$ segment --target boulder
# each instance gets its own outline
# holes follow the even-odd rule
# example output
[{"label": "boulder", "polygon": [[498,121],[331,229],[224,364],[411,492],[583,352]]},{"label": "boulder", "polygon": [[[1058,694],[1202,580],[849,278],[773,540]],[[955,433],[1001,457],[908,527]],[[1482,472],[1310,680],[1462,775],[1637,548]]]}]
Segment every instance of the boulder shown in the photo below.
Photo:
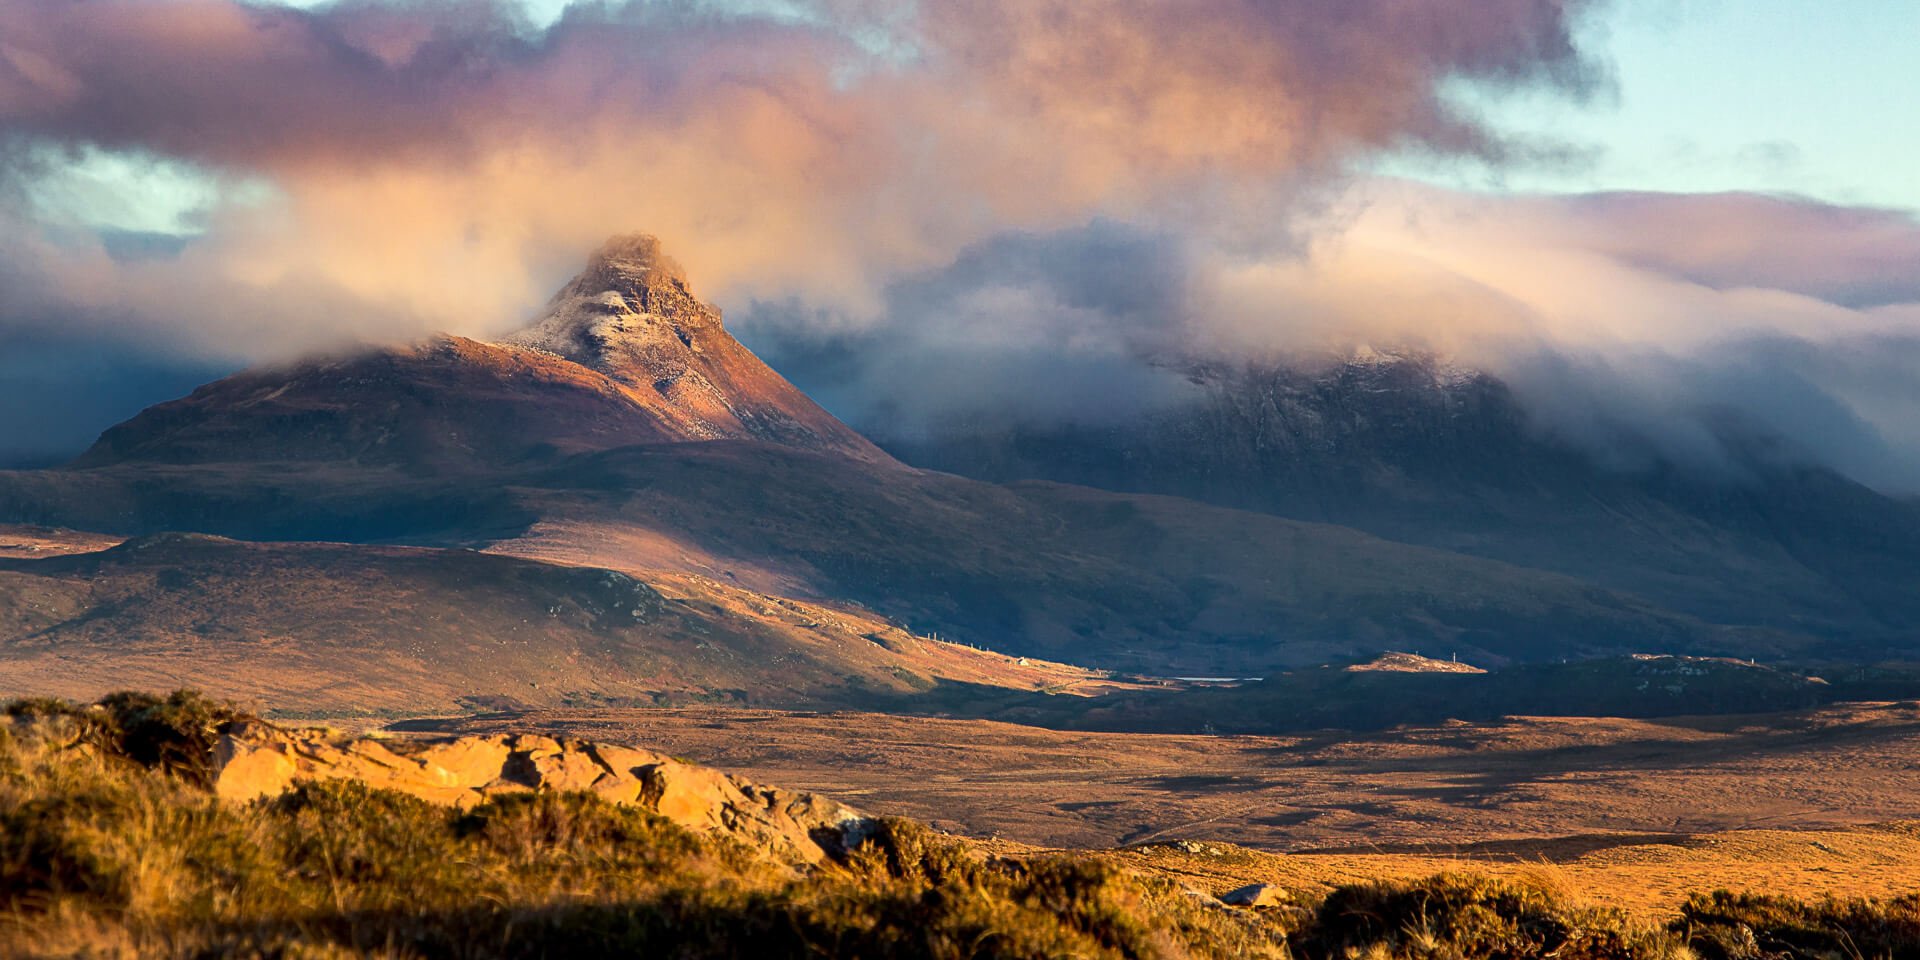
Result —
[{"label": "boulder", "polygon": [[1264,883],[1254,883],[1231,890],[1219,897],[1221,902],[1231,905],[1252,908],[1264,908],[1284,906],[1292,902],[1291,895],[1284,889],[1276,885]]},{"label": "boulder", "polygon": [[276,796],[292,785],[300,770],[283,744],[267,744],[256,747],[229,737],[222,740],[216,748],[215,761],[217,773],[214,783],[216,795],[226,801],[243,802],[266,796]]},{"label": "boulder", "polygon": [[439,780],[443,786],[472,788],[498,780],[511,752],[503,737],[467,737],[431,745],[416,755],[429,774]]},{"label": "boulder", "polygon": [[591,790],[596,782],[609,773],[587,750],[563,750],[553,753],[529,757],[536,779],[535,786],[540,789],[563,792]]}]

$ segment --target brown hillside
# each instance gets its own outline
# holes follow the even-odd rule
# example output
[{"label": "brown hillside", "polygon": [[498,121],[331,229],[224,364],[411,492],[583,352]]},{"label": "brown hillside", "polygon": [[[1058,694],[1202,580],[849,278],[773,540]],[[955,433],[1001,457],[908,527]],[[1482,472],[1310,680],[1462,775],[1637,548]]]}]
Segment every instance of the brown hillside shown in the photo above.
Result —
[{"label": "brown hillside", "polygon": [[769,598],[691,576],[641,580],[610,570],[563,566],[467,551],[329,544],[249,544],[202,536],[170,534],[138,539],[107,551],[37,560],[0,560],[0,633],[9,638],[0,661],[0,689],[87,698],[114,689],[183,683],[301,713],[428,713],[510,705],[731,701],[808,707],[866,705],[880,698],[912,698],[943,682],[1027,691],[1070,688],[1094,678],[1075,668],[1007,657],[912,636],[868,615]]}]

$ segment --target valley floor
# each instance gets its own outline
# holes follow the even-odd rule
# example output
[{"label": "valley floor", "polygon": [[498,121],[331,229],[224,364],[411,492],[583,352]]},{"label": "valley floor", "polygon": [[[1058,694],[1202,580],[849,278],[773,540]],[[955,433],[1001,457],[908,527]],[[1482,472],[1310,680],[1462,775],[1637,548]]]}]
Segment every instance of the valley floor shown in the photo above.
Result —
[{"label": "valley floor", "polygon": [[1112,855],[1152,870],[1222,882],[1268,880],[1291,886],[1426,875],[1449,869],[1547,875],[1603,904],[1665,914],[1690,891],[1723,887],[1806,897],[1902,894],[1920,886],[1920,826],[1896,823],[1920,811],[1920,709],[1910,704],[1851,704],[1792,714],[1656,720],[1521,718],[1486,724],[1449,723],[1370,734],[1273,737],[1217,737],[1061,732],[1001,723],[861,714],[715,709],[541,711],[400,724],[401,729],[470,733],[516,730],[639,743],[756,778],[834,795],[876,813],[914,817],[954,833],[994,838],[1011,848],[1131,848]]}]

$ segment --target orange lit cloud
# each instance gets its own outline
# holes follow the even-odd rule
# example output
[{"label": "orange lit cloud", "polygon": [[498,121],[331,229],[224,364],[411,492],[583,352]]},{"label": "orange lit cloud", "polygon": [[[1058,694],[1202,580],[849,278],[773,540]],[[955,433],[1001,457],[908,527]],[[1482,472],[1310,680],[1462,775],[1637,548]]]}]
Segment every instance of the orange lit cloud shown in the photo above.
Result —
[{"label": "orange lit cloud", "polygon": [[[1449,108],[1437,89],[1449,77],[1585,91],[1593,71],[1570,40],[1579,4],[1558,0],[1490,0],[1465,7],[1447,0],[1171,0],[1165,3],[934,0],[911,7],[829,2],[783,17],[716,12],[696,4],[578,4],[549,29],[530,28],[510,4],[489,2],[339,3],[306,11],[221,0],[21,0],[0,7],[0,137],[18,154],[24,145],[131,151],[181,160],[220,176],[267,183],[273,192],[211,211],[210,231],[177,261],[114,269],[22,243],[6,254],[63,291],[72,272],[93,288],[78,300],[125,304],[152,322],[255,355],[347,335],[411,335],[437,326],[478,333],[513,324],[601,236],[640,227],[665,236],[705,290],[739,297],[792,294],[830,301],[851,317],[873,310],[879,280],[900,270],[931,266],[997,230],[1063,226],[1094,216],[1158,216],[1207,196],[1227,197],[1190,221],[1236,212],[1258,229],[1285,232],[1291,197],[1363,154],[1398,145],[1496,157],[1499,139]],[[261,305],[298,301],[333,321]]]}]

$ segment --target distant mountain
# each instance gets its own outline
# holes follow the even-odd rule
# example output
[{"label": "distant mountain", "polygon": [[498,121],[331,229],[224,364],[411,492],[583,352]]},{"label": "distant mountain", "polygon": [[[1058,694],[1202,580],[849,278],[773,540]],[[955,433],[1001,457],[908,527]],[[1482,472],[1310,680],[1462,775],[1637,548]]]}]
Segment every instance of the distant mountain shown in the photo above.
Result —
[{"label": "distant mountain", "polygon": [[1729,434],[1730,446],[1756,451],[1748,460],[1712,477],[1649,458],[1633,468],[1605,462],[1537,428],[1507,384],[1487,373],[1454,368],[1429,355],[1368,353],[1337,364],[1255,365],[1194,361],[1174,365],[1202,388],[1199,398],[1133,421],[1101,426],[1020,423],[960,424],[882,443],[906,462],[994,482],[1045,479],[1117,491],[1155,493],[1362,530],[1384,538],[1564,573],[1714,622],[1813,632],[1840,643],[1912,645],[1920,628],[1920,510],[1826,470],[1763,456],[1764,439]]},{"label": "distant mountain", "polygon": [[[187,616],[167,588],[102,607],[79,603],[63,618],[0,635],[0,657],[45,657],[33,637],[165,636],[299,637],[299,649],[328,649],[330,604],[342,603],[338,636],[373,639],[367,608],[411,621],[524,602],[511,592],[491,598],[421,571],[467,568],[476,549],[558,568],[608,569],[642,582],[692,577],[731,597],[702,628],[720,635],[740,610],[793,602],[887,619],[910,630],[1013,654],[1142,673],[1241,676],[1390,649],[1451,653],[1485,664],[1646,651],[1774,657],[1804,654],[1831,639],[1788,618],[1718,617],[1541,565],[1476,555],[1472,542],[1403,543],[1346,527],[1273,515],[1261,477],[1271,463],[1297,463],[1300,483],[1339,468],[1316,486],[1326,504],[1405,504],[1405,516],[1485,502],[1526,507],[1512,514],[1483,512],[1489,531],[1551,520],[1547,502],[1484,493],[1499,469],[1470,467],[1475,457],[1523,458],[1533,440],[1487,416],[1457,416],[1458,403],[1502,410],[1495,388],[1473,380],[1437,383],[1388,404],[1369,386],[1341,407],[1275,393],[1267,407],[1225,388],[1206,418],[1147,425],[1144,473],[1073,476],[1122,488],[1199,483],[1172,491],[1228,504],[1044,482],[996,484],[904,466],[834,419],[736,343],[652,239],[612,241],[527,330],[494,344],[448,337],[238,374],[115,426],[79,461],[57,470],[0,473],[0,520],[138,536],[181,530],[256,541],[333,541],[340,547],[185,550],[169,583],[233,583]],[[540,683],[555,695],[603,696],[596,677],[621,675],[658,637],[599,648],[583,633],[551,639],[554,651],[599,651]],[[437,696],[520,696],[516,670],[464,673]],[[1270,445],[1269,428],[1311,413],[1318,425],[1289,448]],[[332,587],[299,606],[271,600],[309,578]],[[897,663],[935,686],[996,682]],[[464,646],[424,645],[423,663],[463,664]],[[829,648],[849,657],[844,678],[874,676],[860,646]],[[737,673],[748,687],[782,682],[770,661]],[[472,637],[512,629],[511,611],[474,622]],[[1057,463],[1108,448],[1066,436]],[[248,558],[278,565],[282,580],[241,577]],[[821,660],[806,696],[824,696],[836,668]],[[1413,369],[1384,365],[1365,373],[1390,387]],[[235,655],[278,655],[235,639]],[[1474,514],[1463,512],[1450,530],[1474,531]],[[401,560],[381,551],[425,547]]]}]

